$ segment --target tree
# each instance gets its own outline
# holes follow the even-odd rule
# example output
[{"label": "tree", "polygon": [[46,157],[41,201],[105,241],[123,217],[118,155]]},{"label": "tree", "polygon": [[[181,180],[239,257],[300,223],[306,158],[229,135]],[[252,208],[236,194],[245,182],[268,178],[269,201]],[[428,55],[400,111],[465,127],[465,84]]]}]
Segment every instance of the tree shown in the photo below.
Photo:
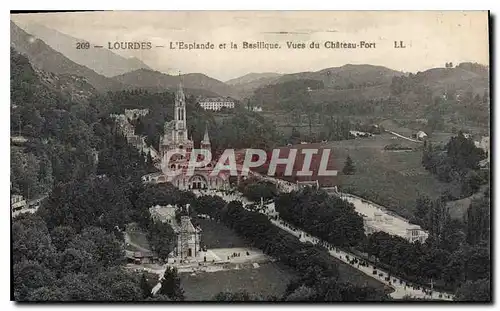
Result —
[{"label": "tree", "polygon": [[64,301],[68,300],[68,295],[67,291],[63,288],[58,287],[54,286],[45,286],[36,289],[27,294],[25,301],[51,302],[55,302]]},{"label": "tree", "polygon": [[478,302],[491,302],[491,285],[489,279],[482,279],[475,281],[468,281],[464,284],[457,290],[455,300],[459,301]]},{"label": "tree", "polygon": [[40,217],[29,213],[17,217],[13,222],[12,227],[12,240],[13,238],[12,251],[13,259],[14,263],[26,260],[36,261],[49,266],[52,260],[55,256],[55,248],[52,244],[50,236],[46,225]]},{"label": "tree", "polygon": [[60,272],[65,273],[70,273],[68,272],[77,273],[87,273],[91,271],[96,265],[96,261],[91,254],[83,250],[79,250],[72,248],[68,248],[60,254],[59,262],[60,268]]},{"label": "tree", "polygon": [[140,285],[141,290],[143,298],[147,298],[152,297],[152,292],[153,286],[151,286],[148,278],[147,277],[145,272],[143,272],[141,276]]},{"label": "tree", "polygon": [[39,194],[42,187],[39,178],[40,165],[36,156],[32,153],[25,153],[15,148],[11,148],[11,171],[13,179],[13,186],[20,190],[20,194],[29,199],[35,197]]},{"label": "tree", "polygon": [[167,267],[164,273],[163,279],[161,281],[161,287],[157,294],[168,296],[167,297],[174,301],[184,301],[184,292],[182,288],[180,283],[180,279],[177,273],[177,269],[175,268]]},{"label": "tree", "polygon": [[465,274],[467,280],[475,281],[479,279],[491,278],[491,271],[490,264],[491,266],[490,256],[490,252],[489,248],[481,246],[477,246],[472,248],[468,250],[467,255],[465,259]]},{"label": "tree", "polygon": [[349,155],[346,159],[346,161],[343,170],[342,169],[343,174],[347,175],[351,175],[355,173],[355,168],[352,160]]},{"label": "tree", "polygon": [[124,280],[112,283],[110,290],[112,296],[112,300],[117,301],[139,301],[143,299],[143,295],[139,286],[133,282]]},{"label": "tree", "polygon": [[245,197],[252,201],[258,201],[262,198],[266,200],[273,198],[277,195],[278,192],[275,184],[271,182],[267,181],[258,181],[251,183],[244,183],[240,184],[240,189]]},{"label": "tree", "polygon": [[465,197],[469,196],[475,193],[479,190],[481,185],[485,183],[485,181],[479,173],[471,170],[463,177],[462,184],[461,188],[462,196]]},{"label": "tree", "polygon": [[148,233],[148,240],[153,250],[157,253],[159,258],[163,258],[164,259],[168,258],[169,254],[173,251],[176,240],[177,242],[177,237],[170,224],[156,221],[151,224]]},{"label": "tree", "polygon": [[39,210],[49,228],[54,228],[58,226],[69,226],[76,230],[77,232],[88,226],[99,226],[111,231],[117,226],[124,228],[129,219],[131,211],[131,204],[124,192],[123,187],[112,180],[107,178],[102,178],[93,177],[83,180],[78,180],[56,186],[47,200],[47,204],[43,205]]},{"label": "tree", "polygon": [[19,300],[24,300],[30,292],[38,288],[46,286],[50,286],[54,284],[56,279],[54,273],[49,269],[43,266],[37,262],[25,260],[21,262],[14,264],[13,269],[13,284],[15,295]]},{"label": "tree", "polygon": [[422,220],[425,220],[430,210],[432,205],[432,201],[426,196],[422,197],[417,198],[416,203],[416,208],[415,213],[414,213],[416,217]]},{"label": "tree", "polygon": [[476,245],[482,241],[490,242],[490,201],[486,196],[485,198],[473,200],[467,210],[465,222],[466,222],[466,236],[467,242],[471,245]]},{"label": "tree", "polygon": [[168,297],[169,296],[158,294],[155,295],[147,298],[144,300],[149,302],[152,301],[171,301],[173,300]]},{"label": "tree", "polygon": [[466,169],[477,169],[479,161],[485,158],[486,156],[483,150],[475,146],[473,141],[469,139],[465,138],[462,132],[460,132],[456,137],[452,137],[446,146],[447,155],[451,165],[458,171],[463,171]]},{"label": "tree", "polygon": [[67,274],[56,282],[56,286],[66,289],[68,296],[68,300],[73,301],[108,301],[113,299],[110,293],[109,288],[104,287],[98,282],[89,276],[85,274],[81,273],[76,274],[74,273]]},{"label": "tree", "polygon": [[87,227],[70,242],[68,246],[80,250],[90,254],[102,267],[115,266],[121,263],[124,257],[124,250],[123,242],[119,241],[114,234],[106,232],[104,229],[96,227]]},{"label": "tree", "polygon": [[199,197],[193,201],[191,206],[195,213],[208,215],[218,220],[221,218],[221,214],[223,209],[227,204],[222,198],[218,196],[213,196],[206,195]]},{"label": "tree", "polygon": [[71,240],[75,237],[76,233],[74,229],[72,227],[66,226],[58,226],[51,231],[50,234],[52,241],[52,243],[55,247],[57,251],[61,251],[65,250]]},{"label": "tree", "polygon": [[[442,112],[438,111],[434,111],[428,121],[427,127],[427,131],[431,133],[435,131],[443,130],[444,126],[444,120],[442,116]],[[438,101],[439,103],[442,99],[438,97],[435,97],[439,100]]]},{"label": "tree", "polygon": [[317,294],[314,289],[302,285],[296,289],[291,293],[285,297],[286,302],[287,301],[295,301],[299,302],[310,301],[314,301],[315,297]]},{"label": "tree", "polygon": [[293,144],[296,144],[300,142],[300,139],[301,135],[299,131],[298,131],[296,127],[294,127],[293,126],[292,131],[290,138],[290,142]]},{"label": "tree", "polygon": [[353,246],[359,243],[364,237],[363,220],[356,212],[353,205],[337,197],[330,196],[323,190],[317,190],[310,188],[305,188],[298,192],[280,194],[275,201],[275,207],[281,218],[302,229],[335,245],[342,246]]},{"label": "tree", "polygon": [[236,292],[220,292],[213,297],[212,300],[219,301],[227,302],[236,301],[264,301],[263,297],[256,295],[251,294],[246,291],[240,291]]}]

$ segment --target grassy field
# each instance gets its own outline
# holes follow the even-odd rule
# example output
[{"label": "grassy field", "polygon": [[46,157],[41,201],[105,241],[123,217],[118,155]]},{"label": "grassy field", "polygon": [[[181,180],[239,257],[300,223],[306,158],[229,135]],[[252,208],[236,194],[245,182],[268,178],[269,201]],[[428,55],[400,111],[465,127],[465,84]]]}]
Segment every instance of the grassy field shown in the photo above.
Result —
[{"label": "grassy field", "polygon": [[[186,273],[180,274],[182,286],[187,300],[210,300],[213,296],[222,291],[235,292],[244,290],[250,293],[263,295],[264,297],[273,296],[279,297],[283,295],[287,285],[297,274],[291,269],[278,263],[262,263],[259,268],[249,268],[237,270],[231,270],[215,272],[207,272],[192,274]],[[389,293],[390,289],[374,279],[343,263],[333,258],[331,259],[338,263],[339,275],[339,281],[344,282],[349,282],[359,286],[366,286],[384,290]]]},{"label": "grassy field", "polygon": [[199,273],[193,275],[188,273],[180,274],[181,280],[181,284],[185,292],[186,300],[206,301],[211,299],[214,295],[222,291],[235,292],[244,290],[250,293],[263,295],[263,297],[274,296],[280,297],[284,292],[288,283],[296,274],[290,269],[274,263],[266,263],[257,268],[250,268],[246,269]]},{"label": "grassy field", "polygon": [[[420,144],[399,138],[395,139],[389,134],[383,134],[373,137],[334,142],[327,144],[333,149],[333,153],[340,171],[343,167],[345,160],[348,155],[352,158],[356,171],[354,175],[340,175],[339,181],[342,189],[380,204],[407,218],[412,215],[416,199],[420,196],[425,195],[435,199],[444,191],[450,189],[450,185],[439,181],[422,167],[421,162],[422,153]],[[384,146],[395,143],[408,147],[414,148],[414,151],[392,151],[384,150]]]},{"label": "grassy field", "polygon": [[[127,229],[127,233],[130,239],[130,244],[126,246],[126,249],[132,251],[142,251],[142,249],[145,249],[150,250],[151,248],[147,239],[146,233],[145,233],[141,231],[133,225],[129,225]],[[136,228],[133,231],[132,228]]]},{"label": "grassy field", "polygon": [[132,242],[141,246],[142,247],[149,249],[150,247],[145,233],[136,231],[134,232],[130,232],[128,233],[130,237],[131,242]]},{"label": "grassy field", "polygon": [[201,240],[201,244],[207,247],[208,249],[213,248],[227,248],[246,247],[250,246],[244,240],[238,237],[235,232],[223,224],[215,221],[210,220],[206,219],[197,219],[196,221],[202,229]]},{"label": "grassy field", "polygon": [[483,197],[483,194],[485,190],[490,186],[488,185],[483,185],[478,192],[468,197],[458,200],[447,202],[447,206],[449,207],[450,215],[453,218],[458,219],[462,219],[467,210],[474,199],[479,199]]},{"label": "grassy field", "polygon": [[[294,274],[293,270],[278,264],[272,263],[267,263],[256,269],[247,269],[216,272],[202,274],[204,279],[205,277],[211,281],[199,281],[201,275],[183,275],[183,286],[187,286],[186,293],[189,289],[191,297],[203,297],[203,299],[209,299],[214,295],[221,291],[225,290],[237,291],[243,289],[255,293],[270,293],[268,295],[272,295],[282,293],[287,283]],[[211,220],[201,219],[196,219],[202,229],[202,245],[206,244],[208,248],[248,247],[250,245],[237,236],[233,231],[222,224]],[[339,271],[339,277],[341,281],[349,282],[361,286],[368,286],[380,289],[384,288],[383,284],[340,261],[332,257],[332,261],[337,263]],[[214,281],[214,289],[206,289],[204,284],[209,284]],[[199,284],[200,289],[194,285]]]}]

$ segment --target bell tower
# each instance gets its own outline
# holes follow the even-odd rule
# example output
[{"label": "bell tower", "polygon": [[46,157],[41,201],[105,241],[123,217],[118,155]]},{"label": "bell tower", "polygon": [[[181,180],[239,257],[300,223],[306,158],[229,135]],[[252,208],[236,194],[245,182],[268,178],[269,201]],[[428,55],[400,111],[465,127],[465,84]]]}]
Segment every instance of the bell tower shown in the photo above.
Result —
[{"label": "bell tower", "polygon": [[185,95],[183,91],[182,82],[180,72],[179,74],[179,85],[175,95],[174,119],[175,121],[174,136],[175,134],[174,141],[181,143],[188,141],[188,136],[186,122],[186,110]]},{"label": "bell tower", "polygon": [[211,146],[210,140],[208,132],[208,126],[206,125],[204,136],[202,141],[201,142],[201,148],[210,150]]},{"label": "bell tower", "polygon": [[205,131],[203,139],[200,144],[200,148],[202,149],[202,153],[205,158],[210,155],[211,155],[211,145],[208,132],[208,126],[206,125]]}]

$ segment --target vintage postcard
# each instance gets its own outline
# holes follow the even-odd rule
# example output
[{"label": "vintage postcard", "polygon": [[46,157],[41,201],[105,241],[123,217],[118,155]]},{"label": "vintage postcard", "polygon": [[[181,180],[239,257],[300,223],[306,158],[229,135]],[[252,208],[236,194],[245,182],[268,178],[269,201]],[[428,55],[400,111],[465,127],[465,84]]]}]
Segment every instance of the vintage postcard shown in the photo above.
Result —
[{"label": "vintage postcard", "polygon": [[94,12],[20,13],[10,14],[10,128],[12,248],[11,300],[18,302],[185,302],[189,301],[340,302],[456,301],[491,302],[490,100],[489,11],[102,11]]}]

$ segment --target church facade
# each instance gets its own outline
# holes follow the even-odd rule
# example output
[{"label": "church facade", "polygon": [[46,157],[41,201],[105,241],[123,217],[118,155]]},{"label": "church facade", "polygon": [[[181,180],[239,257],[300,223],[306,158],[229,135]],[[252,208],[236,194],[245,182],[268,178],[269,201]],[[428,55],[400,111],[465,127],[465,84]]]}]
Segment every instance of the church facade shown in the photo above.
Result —
[{"label": "church facade", "polygon": [[[229,174],[222,172],[212,177],[211,173],[216,162],[213,159],[203,167],[190,167],[190,158],[194,148],[194,143],[188,134],[186,119],[186,99],[181,82],[175,95],[174,116],[173,120],[165,122],[164,127],[164,135],[160,137],[159,148],[159,154],[161,162],[162,173],[156,175],[148,180],[148,176],[143,180],[151,182],[169,182],[181,190],[202,189],[214,189],[221,190],[229,188]],[[210,138],[206,127],[203,139],[200,144],[202,156],[207,155],[211,150]],[[169,158],[169,151],[173,152],[175,150],[184,150],[183,154],[175,153]],[[175,175],[164,174],[168,170],[181,172]],[[194,173],[187,174],[188,171],[194,171]]]}]

